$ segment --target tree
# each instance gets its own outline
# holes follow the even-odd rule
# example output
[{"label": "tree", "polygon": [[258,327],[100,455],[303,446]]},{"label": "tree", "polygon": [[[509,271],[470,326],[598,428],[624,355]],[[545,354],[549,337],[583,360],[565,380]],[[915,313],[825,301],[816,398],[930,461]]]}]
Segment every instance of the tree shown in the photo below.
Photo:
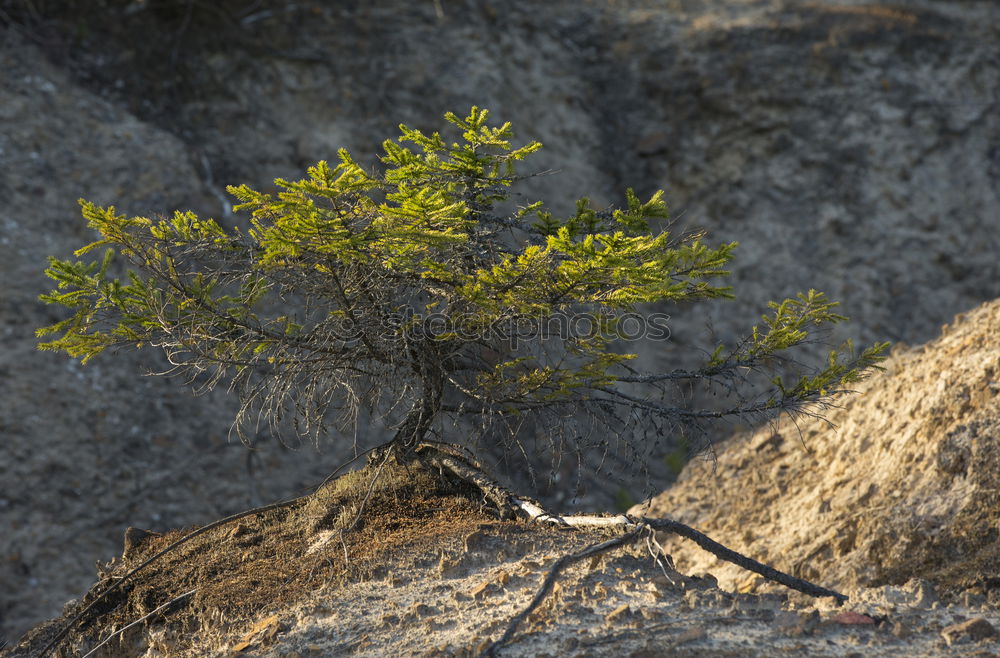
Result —
[{"label": "tree", "polygon": [[[238,428],[264,417],[277,432],[288,418],[299,432],[320,435],[330,417],[350,420],[363,403],[396,427],[391,449],[401,457],[414,452],[441,416],[480,418],[487,427],[515,426],[534,416],[584,417],[589,427],[655,441],[675,427],[699,427],[712,419],[748,415],[765,417],[828,401],[844,391],[880,360],[885,345],[830,353],[824,366],[799,372],[787,383],[776,369],[789,351],[807,341],[812,328],[844,320],[822,293],[811,291],[769,306],[771,311],[734,346],[716,345],[698,368],[640,372],[622,347],[638,326],[656,330],[656,307],[732,296],[723,282],[736,243],[708,246],[701,235],[674,236],[662,227],[669,216],[660,191],[644,202],[628,189],[624,208],[603,211],[582,198],[571,217],[557,218],[539,203],[514,205],[512,187],[524,179],[514,166],[542,147],[537,141],[513,148],[510,124],[490,128],[487,111],[473,107],[468,116],[444,115],[462,135],[455,143],[402,125],[399,140],[383,142],[382,171],[366,171],[343,149],[336,167],[320,161],[302,181],[275,180],[281,192],[266,195],[244,185],[228,188],[250,215],[246,227],[229,229],[185,211],[166,218],[129,217],[82,200],[83,217],[100,238],[75,253],[86,261],[51,259],[46,272],[59,286],[41,299],[68,308],[67,318],[38,331],[42,349],[61,350],[85,362],[110,347],[158,347],[177,371],[207,389],[226,381],[241,397]],[[694,408],[676,401],[671,386],[681,381],[722,387],[730,401],[718,408]],[[750,396],[744,386],[763,375],[767,381]],[[122,273],[116,261],[123,259],[131,269]]]},{"label": "tree", "polygon": [[[250,214],[248,225],[229,229],[185,211],[166,218],[129,217],[81,200],[84,217],[99,239],[75,252],[82,262],[51,258],[46,272],[59,286],[41,299],[68,308],[66,319],[38,330],[42,349],[63,351],[86,362],[110,347],[159,347],[177,372],[205,390],[225,381],[241,398],[236,427],[264,419],[278,433],[289,418],[298,433],[320,435],[331,416],[350,421],[361,404],[381,413],[396,431],[380,452],[373,479],[390,458],[434,464],[479,487],[504,517],[518,512],[534,520],[617,529],[622,534],[556,560],[533,600],[482,654],[495,655],[548,594],[565,566],[662,531],[679,533],[720,557],[810,595],[845,597],[748,559],[676,520],[623,516],[558,516],[497,486],[472,461],[427,440],[437,418],[472,416],[517,442],[519,425],[545,416],[652,447],[675,429],[699,429],[714,419],[796,412],[827,404],[879,363],[886,344],[831,352],[823,367],[797,369],[786,383],[788,354],[810,339],[809,330],[844,320],[822,293],[811,291],[769,306],[771,311],[735,345],[716,345],[697,367],[659,372],[637,371],[624,347],[639,332],[666,337],[657,307],[732,296],[723,281],[736,244],[706,245],[701,235],[674,236],[663,227],[669,216],[660,191],[644,202],[628,189],[624,209],[601,210],[582,198],[569,218],[557,218],[539,203],[513,204],[513,186],[525,179],[514,166],[542,147],[535,141],[514,149],[510,124],[490,128],[486,111],[473,107],[468,116],[444,115],[462,134],[456,143],[403,126],[401,138],[384,142],[383,170],[367,172],[343,149],[336,167],[320,162],[300,181],[276,180],[280,192],[268,195],[243,186],[228,188]],[[56,647],[70,630],[138,572],[182,544],[226,523],[301,502],[299,497],[226,517],[185,535],[116,579],[49,640],[42,655]],[[700,408],[675,395],[677,383],[699,383],[725,393],[722,406]],[[339,531],[350,532],[361,520],[361,511]]]}]

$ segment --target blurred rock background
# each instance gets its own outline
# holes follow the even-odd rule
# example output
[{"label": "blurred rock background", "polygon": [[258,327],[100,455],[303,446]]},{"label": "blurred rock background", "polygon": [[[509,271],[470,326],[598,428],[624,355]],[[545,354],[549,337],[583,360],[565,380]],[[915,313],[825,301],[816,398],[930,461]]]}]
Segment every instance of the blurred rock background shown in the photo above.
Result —
[{"label": "blurred rock background", "polygon": [[[268,187],[275,176],[297,177],[305,167],[345,146],[365,162],[401,122],[433,131],[444,112],[479,104],[546,146],[534,164],[559,173],[531,180],[524,192],[566,213],[583,194],[603,205],[619,203],[628,185],[643,196],[664,187],[680,228],[706,228],[716,240],[741,242],[732,279],[739,298],[690,315],[673,308],[672,341],[644,349],[643,358],[667,365],[704,343],[709,330],[726,342],[755,321],[767,302],[812,287],[828,292],[854,321],[829,338],[926,342],[954,315],[1000,295],[1000,6],[986,1],[914,0],[901,4],[786,0],[553,0],[548,2],[467,0],[351,1],[201,0],[0,0],[0,333],[0,635],[13,639],[87,588],[96,561],[118,554],[125,526],[161,529],[197,523],[297,493],[318,482],[349,453],[352,438],[290,449],[261,434],[250,452],[228,434],[233,405],[221,394],[193,398],[180,382],[139,374],[160,367],[154,356],[109,355],[84,368],[62,356],[36,352],[33,330],[56,319],[36,298],[49,287],[42,273],[47,255],[65,255],[88,239],[75,201],[81,197],[138,214],[188,209],[234,222],[223,189],[229,182]],[[615,492],[596,489],[580,496],[588,505],[609,504]]]}]

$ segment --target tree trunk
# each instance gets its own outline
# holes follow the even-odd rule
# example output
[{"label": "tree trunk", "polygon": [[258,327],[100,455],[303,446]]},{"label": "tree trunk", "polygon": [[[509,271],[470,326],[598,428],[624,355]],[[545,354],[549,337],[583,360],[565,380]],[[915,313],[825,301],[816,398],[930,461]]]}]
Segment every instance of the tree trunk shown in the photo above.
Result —
[{"label": "tree trunk", "polygon": [[444,374],[441,367],[440,359],[435,350],[425,349],[415,367],[422,383],[422,396],[415,401],[393,439],[393,445],[402,449],[404,453],[412,452],[423,439],[430,428],[433,421],[440,410],[444,381]]}]

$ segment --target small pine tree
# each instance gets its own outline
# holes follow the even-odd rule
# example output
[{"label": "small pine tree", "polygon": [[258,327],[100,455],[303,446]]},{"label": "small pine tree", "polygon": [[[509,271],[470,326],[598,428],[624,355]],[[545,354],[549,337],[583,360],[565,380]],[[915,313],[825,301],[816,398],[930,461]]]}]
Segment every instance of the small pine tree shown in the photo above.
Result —
[{"label": "small pine tree", "polygon": [[[473,107],[468,116],[444,115],[462,135],[455,143],[402,125],[399,139],[385,141],[381,172],[366,171],[343,149],[336,167],[320,161],[302,181],[277,180],[278,194],[261,193],[244,185],[228,188],[250,215],[246,227],[230,229],[185,211],[166,218],[129,217],[82,200],[83,216],[100,238],[76,252],[78,257],[105,251],[82,262],[51,258],[46,272],[59,286],[41,299],[68,308],[69,317],[38,331],[42,349],[63,351],[86,362],[111,346],[159,347],[176,369],[212,386],[224,380],[242,399],[236,426],[264,417],[276,427],[290,416],[300,432],[318,434],[336,410],[349,420],[363,403],[396,424],[392,446],[406,454],[424,441],[438,418],[471,416],[514,428],[532,416],[585,417],[589,426],[654,442],[671,428],[699,427],[712,419],[793,411],[840,394],[879,362],[886,345],[831,353],[825,365],[783,380],[774,368],[787,352],[805,343],[812,328],[844,320],[822,293],[810,291],[779,303],[737,345],[716,345],[698,368],[641,373],[621,346],[636,333],[636,318],[655,328],[655,307],[732,296],[722,282],[736,243],[709,246],[698,234],[675,237],[660,227],[668,214],[660,191],[644,202],[628,189],[623,209],[601,210],[582,198],[571,216],[559,219],[538,203],[515,206],[511,187],[523,180],[514,166],[542,147],[537,141],[513,148],[510,124],[490,128],[487,111]],[[676,401],[676,383],[722,384],[732,404],[696,409]],[[750,380],[763,374],[768,384],[751,396],[742,392]],[[124,259],[131,268],[119,277],[115,259]]]}]

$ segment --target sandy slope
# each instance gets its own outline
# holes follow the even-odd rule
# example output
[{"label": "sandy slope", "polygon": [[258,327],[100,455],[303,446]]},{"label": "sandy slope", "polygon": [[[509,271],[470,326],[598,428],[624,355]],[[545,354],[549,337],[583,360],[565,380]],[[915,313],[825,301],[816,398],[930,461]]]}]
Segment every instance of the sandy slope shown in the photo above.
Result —
[{"label": "sandy slope", "polygon": [[[901,583],[917,575],[956,595],[966,592],[998,599],[1000,563],[1000,299],[958,316],[937,340],[916,348],[898,347],[882,375],[872,378],[840,408],[827,411],[825,419],[799,418],[736,437],[719,448],[717,461],[706,459],[689,464],[676,485],[640,508],[652,514],[665,514],[694,525],[739,550],[748,551],[786,570],[844,588]],[[712,570],[727,587],[742,583],[746,576],[716,564],[710,556],[668,541],[678,563],[687,568]]]},{"label": "sandy slope", "polygon": [[[132,589],[73,631],[53,656],[80,656],[110,638],[94,655],[162,658],[177,656],[478,656],[528,604],[557,557],[608,537],[492,520],[471,500],[446,489],[415,497],[422,509],[390,502],[398,488],[374,500],[364,528],[341,545],[313,504],[220,529],[137,578]],[[690,578],[654,562],[645,541],[577,564],[562,574],[555,589],[497,656],[942,656],[995,655],[1000,614],[995,606],[941,605],[927,582],[857,591],[846,606],[785,593],[735,594],[717,589],[712,578]],[[33,657],[81,605],[70,602],[66,616],[40,626],[6,657]],[[154,538],[127,553],[110,573],[118,575],[178,535]],[[144,616],[192,588],[195,593],[159,615]],[[126,634],[115,632],[137,620]]]}]

